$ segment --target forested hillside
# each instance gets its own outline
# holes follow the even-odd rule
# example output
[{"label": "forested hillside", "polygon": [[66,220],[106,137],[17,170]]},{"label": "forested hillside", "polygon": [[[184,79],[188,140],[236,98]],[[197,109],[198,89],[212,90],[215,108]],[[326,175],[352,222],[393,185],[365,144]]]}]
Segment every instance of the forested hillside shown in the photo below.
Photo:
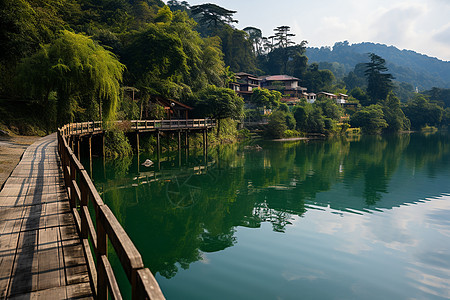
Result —
[{"label": "forested hillside", "polygon": [[422,91],[435,87],[446,88],[450,88],[450,62],[447,62],[408,50],[400,50],[393,46],[371,43],[360,43],[351,45],[347,42],[338,42],[331,48],[327,47],[315,48],[308,47],[306,53],[310,62],[327,62],[331,63],[335,62],[340,64],[341,69],[348,73],[353,70],[358,63],[368,63],[368,58],[367,53],[374,53],[384,58],[387,62],[387,66],[398,82],[407,82]]},{"label": "forested hillside", "polygon": [[[160,96],[173,98],[194,106],[198,105],[198,95],[208,89],[212,93],[223,95],[229,92],[221,90],[233,76],[230,70],[256,71],[256,60],[245,32],[232,27],[234,12],[211,4],[190,7],[186,2],[168,1],[172,8],[157,0],[4,0],[0,9],[0,101],[10,101],[0,107],[0,117],[7,126],[21,126],[15,113],[8,110],[14,107],[13,102],[26,100],[40,111],[37,115],[46,115],[45,121],[32,120],[33,124],[40,123],[48,130],[54,130],[55,126],[67,122],[120,117],[124,119],[141,117],[143,107],[147,106],[152,98]],[[133,87],[139,90],[139,101],[124,101],[125,87]],[[243,102],[234,94],[229,100],[231,105]],[[152,117],[161,117],[156,106],[149,112]],[[204,113],[213,116],[213,107]]]}]

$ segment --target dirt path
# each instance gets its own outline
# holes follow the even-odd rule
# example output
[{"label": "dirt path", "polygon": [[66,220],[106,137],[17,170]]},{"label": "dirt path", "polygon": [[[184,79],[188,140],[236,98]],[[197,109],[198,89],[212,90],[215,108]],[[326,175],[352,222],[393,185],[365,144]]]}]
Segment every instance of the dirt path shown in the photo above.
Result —
[{"label": "dirt path", "polygon": [[14,137],[0,137],[0,191],[4,183],[14,169],[17,165],[20,160],[21,155],[22,155],[26,148],[40,138],[36,136],[18,136]]}]

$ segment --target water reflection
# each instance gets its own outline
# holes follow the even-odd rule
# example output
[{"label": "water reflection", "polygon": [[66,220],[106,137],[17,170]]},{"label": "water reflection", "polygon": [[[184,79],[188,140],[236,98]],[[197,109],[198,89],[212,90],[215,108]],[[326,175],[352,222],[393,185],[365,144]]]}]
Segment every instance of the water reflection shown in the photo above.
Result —
[{"label": "water reflection", "polygon": [[[205,259],[204,253],[212,253],[226,249],[236,244],[236,227],[260,228],[263,223],[270,223],[274,232],[284,233],[298,219],[310,212],[321,209],[342,215],[350,213],[360,214],[394,208],[432,196],[450,192],[448,181],[450,158],[450,141],[447,134],[438,134],[426,136],[417,134],[382,137],[365,137],[351,141],[341,138],[330,141],[279,143],[262,143],[263,150],[246,149],[241,145],[230,145],[214,149],[209,154],[206,163],[201,153],[189,153],[189,156],[177,157],[177,152],[173,153],[173,159],[162,161],[160,167],[139,168],[141,162],[153,157],[140,154],[140,158],[118,160],[106,164],[105,173],[100,160],[94,162],[94,173],[95,185],[144,256],[145,263],[154,272],[168,278],[174,277],[180,269],[188,269],[193,262]],[[390,248],[413,247],[417,241],[412,240],[407,229],[397,224],[385,224],[399,229],[394,236],[387,235],[383,228],[374,229],[370,234]],[[449,257],[438,252],[420,255],[432,260],[426,264],[438,264]],[[352,245],[350,241],[345,247],[350,251],[367,250],[367,245]],[[434,220],[441,218],[445,221],[447,214],[438,211],[429,217]],[[331,233],[340,227],[338,221],[334,226],[328,226],[321,231]]]}]

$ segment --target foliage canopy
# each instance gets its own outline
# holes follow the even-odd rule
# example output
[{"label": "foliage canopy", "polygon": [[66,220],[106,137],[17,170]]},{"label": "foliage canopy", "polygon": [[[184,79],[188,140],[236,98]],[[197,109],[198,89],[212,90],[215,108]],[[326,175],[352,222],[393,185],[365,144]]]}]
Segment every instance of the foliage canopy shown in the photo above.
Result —
[{"label": "foliage canopy", "polygon": [[40,51],[28,58],[24,59],[19,68],[18,75],[24,91],[29,92],[29,96],[47,102],[52,91],[56,91],[58,98],[57,104],[58,110],[58,124],[73,121],[74,113],[76,107],[84,104],[88,106],[89,102],[98,100],[105,108],[106,118],[112,118],[115,113],[120,94],[120,84],[125,66],[118,61],[116,56],[86,36],[63,30],[53,43],[45,45]]}]

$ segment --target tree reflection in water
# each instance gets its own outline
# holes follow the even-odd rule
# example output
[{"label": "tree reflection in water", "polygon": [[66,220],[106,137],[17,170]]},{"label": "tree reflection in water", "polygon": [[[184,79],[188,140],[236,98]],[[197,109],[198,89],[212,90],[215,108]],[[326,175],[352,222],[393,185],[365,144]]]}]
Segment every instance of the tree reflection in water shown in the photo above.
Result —
[{"label": "tree reflection in water", "polygon": [[[183,164],[178,169],[172,161],[162,162],[160,171],[154,167],[137,172],[138,163],[134,157],[133,162],[113,163],[106,166],[106,180],[103,176],[103,169],[96,160],[94,176],[96,186],[103,194],[103,198],[113,211],[143,255],[145,266],[167,278],[175,276],[179,269],[187,269],[191,263],[202,259],[202,252],[217,252],[232,246],[236,243],[235,230],[236,226],[259,228],[263,222],[270,222],[275,232],[285,232],[295,216],[302,216],[308,209],[308,205],[325,206],[344,211],[349,209],[359,211],[377,208],[385,194],[389,192],[391,178],[402,163],[412,172],[423,168],[431,177],[448,168],[450,161],[450,141],[447,134],[417,135],[370,136],[355,140],[340,138],[327,141],[276,143],[262,143],[263,151],[247,150],[238,145],[229,145],[210,150],[206,163],[201,154],[190,153],[190,158],[183,157]],[[357,196],[350,199],[329,198],[319,201],[316,196],[322,192],[328,191],[338,183]],[[391,199],[381,205],[388,209],[403,204],[402,199]],[[147,159],[142,154],[140,160]]]}]

